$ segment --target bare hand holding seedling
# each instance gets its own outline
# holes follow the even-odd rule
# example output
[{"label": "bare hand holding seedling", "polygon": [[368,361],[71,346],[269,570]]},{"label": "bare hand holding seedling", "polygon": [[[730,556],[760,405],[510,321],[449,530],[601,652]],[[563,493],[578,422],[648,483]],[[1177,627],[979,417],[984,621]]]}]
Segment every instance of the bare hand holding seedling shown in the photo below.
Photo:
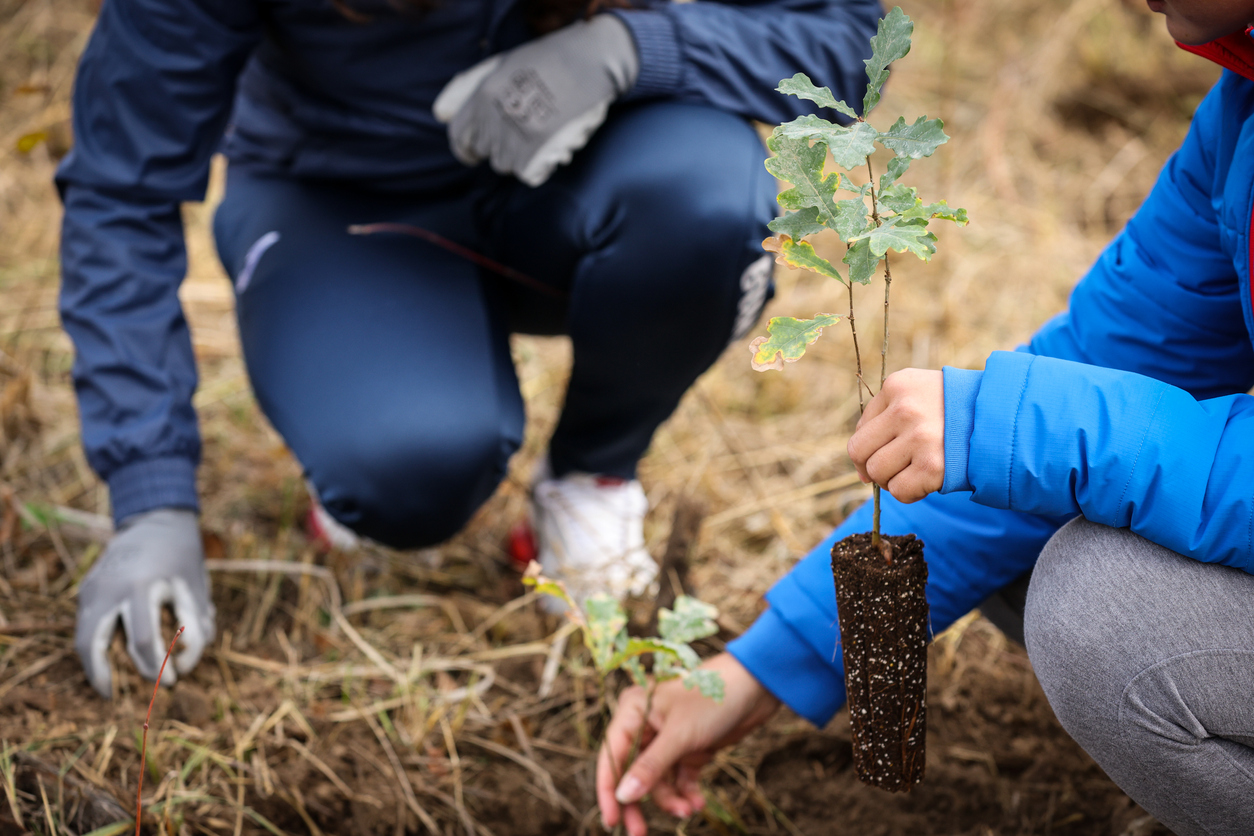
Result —
[{"label": "bare hand holding seedling", "polygon": [[912,503],[941,488],[945,474],[944,429],[945,422],[943,372],[933,370],[905,369],[889,376],[879,392],[867,405],[848,444],[848,452],[863,482],[873,482],[884,487],[900,502]]},{"label": "bare hand holding seedling", "polygon": [[[596,784],[597,797],[605,827],[613,828],[623,821],[630,836],[644,836],[648,830],[638,802],[650,792],[656,805],[682,819],[701,809],[705,802],[697,780],[701,770],[720,748],[733,744],[766,721],[781,704],[732,656],[725,652],[705,662],[701,668],[719,674],[726,685],[726,698],[718,704],[674,680],[657,685],[650,704],[647,689],[637,686],[623,691],[598,758]],[[637,738],[643,747],[624,775],[625,761]]]}]

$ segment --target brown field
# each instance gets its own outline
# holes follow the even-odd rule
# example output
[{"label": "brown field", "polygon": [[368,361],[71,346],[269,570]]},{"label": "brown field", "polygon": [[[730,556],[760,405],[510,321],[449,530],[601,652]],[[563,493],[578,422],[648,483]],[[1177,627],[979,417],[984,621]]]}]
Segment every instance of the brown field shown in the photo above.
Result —
[{"label": "brown field", "polygon": [[[353,556],[315,554],[300,524],[308,504],[297,465],[253,403],[237,346],[231,294],[209,241],[213,194],[186,209],[192,264],[183,291],[203,375],[196,399],[206,445],[201,483],[210,556],[228,564],[213,576],[220,636],[195,672],[155,702],[145,793],[150,833],[423,833],[426,822],[449,834],[569,834],[597,832],[589,760],[598,726],[592,678],[578,645],[554,642],[559,625],[530,606],[502,548],[508,529],[524,513],[530,472],[556,417],[570,356],[562,339],[517,338],[515,348],[531,422],[510,478],[460,536],[437,548],[406,554],[372,548]],[[907,180],[970,211],[969,228],[941,231],[940,255],[929,265],[897,262],[890,367],[979,366],[990,350],[1011,347],[1066,304],[1067,291],[1144,195],[1218,70],[1174,48],[1159,22],[1134,0],[940,0],[904,5],[918,22],[915,51],[894,74],[881,112],[941,115],[953,140]],[[99,515],[108,514],[107,495],[82,455],[69,373],[72,355],[56,313],[58,204],[49,179],[67,144],[68,90],[93,17],[90,0],[0,0],[0,786],[0,833],[81,834],[123,817],[113,834],[132,828],[139,734],[151,687],[130,671],[120,642],[112,647],[117,698],[109,704],[91,692],[72,650],[76,586],[100,550]],[[786,711],[709,767],[707,812],[682,823],[654,814],[656,833],[992,836],[1095,834],[1142,836],[1166,832],[1119,791],[1057,725],[1023,651],[973,615],[937,639],[932,649],[927,780],[908,796],[893,796],[859,785],[851,774],[845,716],[820,733]],[[698,500],[708,509],[691,562],[690,587],[722,608],[721,635],[703,648],[711,653],[753,621],[768,586],[865,496],[843,451],[858,405],[845,330],[833,329],[795,366],[765,375],[752,372],[744,345],[733,346],[659,433],[640,473],[653,507],[646,535],[660,555],[679,500]],[[813,275],[782,271],[770,315],[844,309],[843,288]],[[874,287],[860,295],[860,319],[872,345],[880,299]],[[285,561],[295,574],[260,573],[244,561]],[[48,510],[84,511],[86,525]]]}]

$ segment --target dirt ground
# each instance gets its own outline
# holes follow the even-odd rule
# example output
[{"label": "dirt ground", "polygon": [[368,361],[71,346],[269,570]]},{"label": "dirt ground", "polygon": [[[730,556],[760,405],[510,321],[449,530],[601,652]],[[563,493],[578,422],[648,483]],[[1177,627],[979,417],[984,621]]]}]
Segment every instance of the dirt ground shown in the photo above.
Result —
[{"label": "dirt ground", "polygon": [[[302,531],[308,504],[297,465],[254,405],[238,351],[231,296],[207,235],[220,169],[205,203],[185,207],[191,267],[182,291],[202,375],[196,398],[205,444],[201,489],[220,634],[197,669],[157,699],[148,740],[145,820],[151,833],[573,834],[598,832],[588,764],[599,726],[592,677],[581,649],[527,599],[503,548],[510,528],[525,512],[526,484],[556,418],[570,359],[562,339],[517,338],[513,345],[529,413],[528,434],[508,479],[462,534],[437,548],[407,554],[372,548],[353,555],[317,553]],[[881,113],[942,115],[953,141],[908,177],[928,197],[968,208],[971,227],[944,231],[933,263],[895,266],[892,367],[980,366],[989,351],[1013,346],[1066,304],[1068,290],[1145,194],[1218,70],[1177,50],[1142,4],[1112,0],[942,0],[902,5],[918,22],[914,52],[895,71]],[[76,586],[100,551],[108,495],[83,460],[69,375],[72,355],[56,314],[58,205],[49,178],[69,142],[67,93],[94,14],[90,0],[0,0],[0,787],[0,833],[117,834],[132,828],[141,728],[151,688],[130,671],[120,643],[111,648],[117,696],[109,703],[92,693],[72,652]],[[1167,832],[1124,796],[1058,726],[1022,651],[976,615],[937,638],[931,650],[927,778],[909,795],[891,795],[859,785],[852,773],[845,715],[818,731],[786,710],[709,767],[707,811],[684,823],[653,813],[656,833],[1016,836],[1029,834],[1143,836]],[[711,654],[754,620],[766,589],[866,496],[842,451],[858,409],[847,336],[835,329],[783,373],[752,373],[744,345],[733,345],[659,433],[640,473],[651,501],[648,544],[660,556],[678,503],[697,501],[707,510],[691,558],[689,587],[721,608],[720,634],[701,648]],[[843,309],[843,288],[814,276],[782,271],[768,316]],[[857,303],[872,343],[879,293],[873,287]],[[643,623],[649,602],[635,602],[632,613]],[[839,259],[838,243],[818,247]]]}]

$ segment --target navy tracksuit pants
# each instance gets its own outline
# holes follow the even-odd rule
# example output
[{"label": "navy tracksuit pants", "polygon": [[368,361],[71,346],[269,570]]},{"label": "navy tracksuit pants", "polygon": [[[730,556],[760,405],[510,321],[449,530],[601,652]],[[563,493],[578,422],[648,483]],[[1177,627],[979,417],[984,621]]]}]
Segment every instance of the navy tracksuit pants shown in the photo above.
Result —
[{"label": "navy tracksuit pants", "polygon": [[[775,183],[762,166],[765,152],[753,128],[739,117],[704,106],[669,102],[618,108],[575,160],[538,189],[492,175],[454,195],[398,193],[348,183],[275,178],[234,166],[214,226],[220,257],[236,285],[240,336],[249,375],[261,408],[300,461],[325,507],[336,519],[363,535],[400,548],[433,544],[453,535],[494,491],[522,439],[524,409],[508,346],[509,332],[570,334],[574,363],[563,412],[550,444],[550,463],[558,476],[573,470],[631,478],[657,427],[672,413],[686,389],[718,356],[737,330],[755,320],[769,292],[769,266],[759,246],[774,211]],[[546,284],[552,292],[544,293],[500,276],[425,240],[397,233],[350,234],[349,226],[383,222],[410,224],[438,232]]]}]

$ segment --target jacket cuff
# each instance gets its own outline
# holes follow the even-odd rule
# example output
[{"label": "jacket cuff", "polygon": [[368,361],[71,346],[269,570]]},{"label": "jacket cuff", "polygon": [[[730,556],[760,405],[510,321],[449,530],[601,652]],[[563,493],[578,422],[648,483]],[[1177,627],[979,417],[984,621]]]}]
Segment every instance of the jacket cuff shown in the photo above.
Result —
[{"label": "jacket cuff", "polygon": [[199,511],[196,487],[196,466],[191,460],[179,456],[138,461],[118,468],[109,475],[108,480],[115,527],[120,527],[124,520],[136,514],[159,508],[180,508]]},{"label": "jacket cuff", "polygon": [[842,674],[815,651],[773,607],[764,611],[747,631],[728,645],[727,649],[763,686],[795,712],[821,729],[845,703],[846,691]]},{"label": "jacket cuff", "polygon": [[625,101],[674,95],[680,89],[683,73],[683,55],[674,21],[665,11],[639,9],[635,10],[616,10],[611,12],[625,24],[631,33],[637,49],[639,60],[639,73],[633,86],[621,99]]},{"label": "jacket cuff", "polygon": [[976,403],[975,423],[979,428],[979,432],[972,431],[967,473],[975,494],[973,500],[992,508],[1010,509],[1011,469],[1019,414],[1026,388],[1028,376],[1037,356],[1022,352],[996,351],[988,358],[981,382],[981,391],[986,396]]},{"label": "jacket cuff", "polygon": [[983,375],[982,371],[962,369],[945,366],[943,370],[944,382],[944,433],[945,473],[941,493],[973,490],[967,474],[971,437],[974,425],[976,403]]}]

